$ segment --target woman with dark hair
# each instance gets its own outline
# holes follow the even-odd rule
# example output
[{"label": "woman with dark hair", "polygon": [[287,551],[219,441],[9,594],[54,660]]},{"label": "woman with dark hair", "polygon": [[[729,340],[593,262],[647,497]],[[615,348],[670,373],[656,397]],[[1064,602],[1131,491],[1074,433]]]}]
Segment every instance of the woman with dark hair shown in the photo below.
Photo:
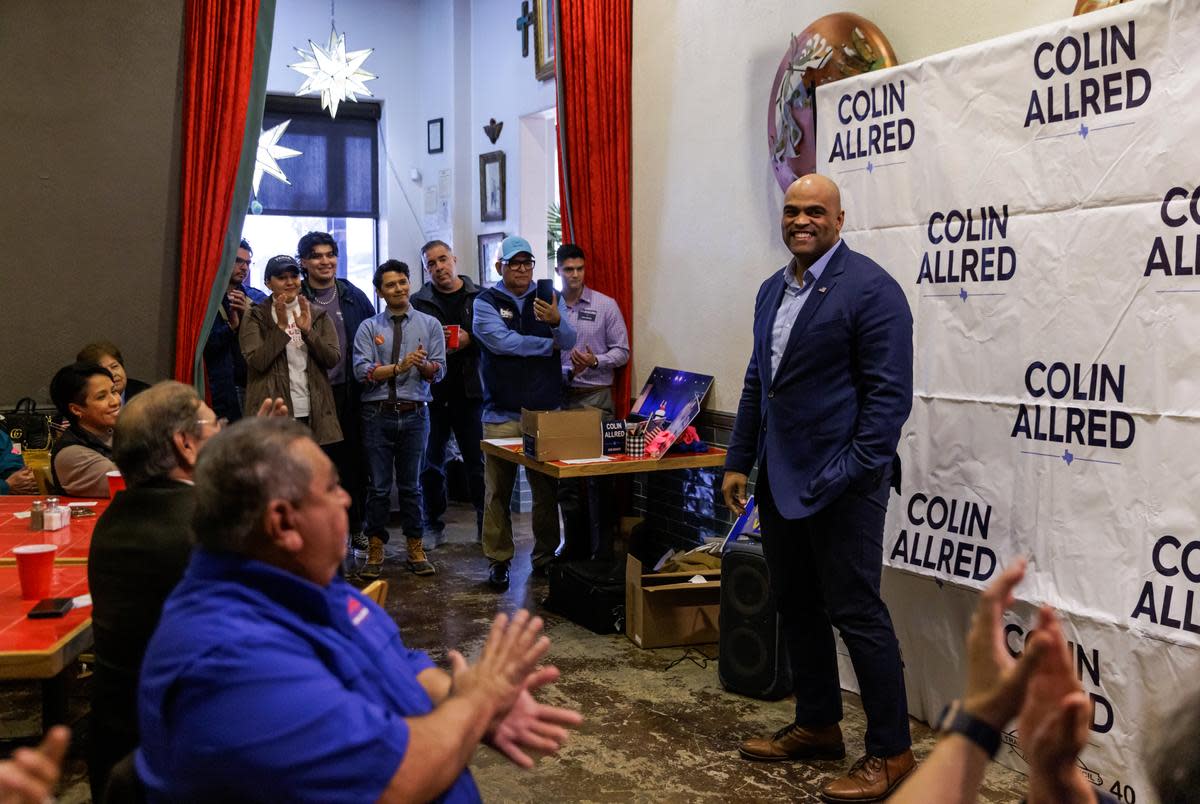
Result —
[{"label": "woman with dark hair", "polygon": [[263,279],[273,295],[252,306],[242,322],[238,334],[241,351],[247,365],[245,410],[256,410],[266,399],[283,398],[292,417],[309,426],[317,443],[323,446],[344,440],[327,372],[340,360],[339,341],[331,318],[322,310],[310,305],[301,292],[300,267],[293,257],[280,255],[268,260]]},{"label": "woman with dark hair", "polygon": [[112,341],[100,340],[88,344],[75,356],[78,362],[94,363],[107,370],[112,376],[116,390],[123,405],[131,397],[150,387],[148,383],[127,376],[121,351]]},{"label": "woman with dark hair", "polygon": [[117,469],[112,459],[112,431],[122,404],[113,376],[108,370],[95,363],[77,362],[59,370],[51,381],[50,394],[57,409],[70,423],[68,430],[58,438],[51,451],[51,473],[55,488],[68,495],[88,497],[109,497],[107,473]]}]

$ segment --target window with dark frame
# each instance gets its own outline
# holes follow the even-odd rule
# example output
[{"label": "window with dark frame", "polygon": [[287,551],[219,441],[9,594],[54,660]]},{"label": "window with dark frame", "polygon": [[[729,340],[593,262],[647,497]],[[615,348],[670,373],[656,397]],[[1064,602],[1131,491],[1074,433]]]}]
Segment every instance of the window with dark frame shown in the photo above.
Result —
[{"label": "window with dark frame", "polygon": [[378,219],[379,209],[378,169],[379,165],[378,123],[382,106],[371,102],[340,104],[336,120],[320,107],[319,99],[267,95],[262,128],[266,130],[287,120],[292,120],[285,134],[286,145],[302,152],[302,156],[280,162],[291,186],[265,177],[258,196],[264,213],[298,216],[367,217]]},{"label": "window with dark frame", "polygon": [[261,287],[264,263],[275,254],[293,254],[299,237],[310,230],[328,231],[339,244],[338,276],[348,280],[374,299],[371,276],[378,259],[379,181],[379,136],[380,104],[368,101],[340,104],[337,118],[331,118],[327,110],[322,110],[319,98],[267,95],[262,125],[263,131],[291,120],[279,143],[302,153],[279,163],[288,180],[288,185],[268,175],[262,178],[257,199],[262,211],[246,216],[243,231],[255,250],[250,282]]}]

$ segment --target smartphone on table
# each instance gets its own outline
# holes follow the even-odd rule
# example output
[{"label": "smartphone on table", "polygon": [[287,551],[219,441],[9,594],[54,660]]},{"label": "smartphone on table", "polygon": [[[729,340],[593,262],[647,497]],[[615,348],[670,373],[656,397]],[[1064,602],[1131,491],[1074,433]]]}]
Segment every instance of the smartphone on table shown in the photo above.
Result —
[{"label": "smartphone on table", "polygon": [[73,598],[48,598],[40,600],[28,613],[27,617],[31,619],[54,618],[62,617],[73,608]]}]

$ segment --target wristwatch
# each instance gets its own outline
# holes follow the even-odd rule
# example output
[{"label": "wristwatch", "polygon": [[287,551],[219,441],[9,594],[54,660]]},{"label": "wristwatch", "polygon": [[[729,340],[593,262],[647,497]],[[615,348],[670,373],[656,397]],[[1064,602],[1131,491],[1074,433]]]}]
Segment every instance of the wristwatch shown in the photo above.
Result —
[{"label": "wristwatch", "polygon": [[989,759],[994,757],[1000,745],[1001,735],[999,731],[989,724],[966,712],[960,700],[952,700],[943,710],[936,723],[935,730],[939,735],[960,734],[976,744],[986,753]]}]

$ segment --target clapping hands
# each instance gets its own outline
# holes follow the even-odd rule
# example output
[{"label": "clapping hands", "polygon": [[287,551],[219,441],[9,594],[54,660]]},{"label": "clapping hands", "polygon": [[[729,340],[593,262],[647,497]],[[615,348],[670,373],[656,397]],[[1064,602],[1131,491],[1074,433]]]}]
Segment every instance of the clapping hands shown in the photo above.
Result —
[{"label": "clapping hands", "polygon": [[509,619],[505,614],[497,615],[478,661],[470,666],[459,651],[449,651],[453,679],[451,695],[475,696],[489,703],[494,714],[486,736],[486,741],[520,767],[530,767],[534,763],[527,751],[553,753],[560,749],[567,737],[567,729],[579,726],[583,717],[575,710],[539,704],[533,697],[533,692],[557,680],[560,674],[555,666],[539,667],[538,663],[548,651],[549,639],[541,633],[544,624],[540,617],[531,617],[527,611],[521,609]]}]

